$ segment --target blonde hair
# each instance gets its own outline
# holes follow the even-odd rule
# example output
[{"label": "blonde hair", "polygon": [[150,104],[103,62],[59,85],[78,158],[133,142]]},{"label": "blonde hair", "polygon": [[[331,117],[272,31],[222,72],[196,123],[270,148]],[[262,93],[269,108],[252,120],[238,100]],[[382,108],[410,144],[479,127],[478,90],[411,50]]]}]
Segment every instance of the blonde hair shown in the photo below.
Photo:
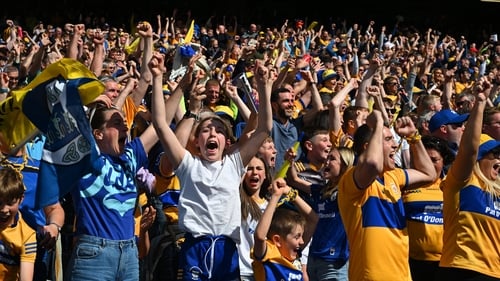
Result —
[{"label": "blonde hair", "polygon": [[330,180],[327,184],[322,191],[323,195],[322,196],[323,199],[327,199],[332,197],[333,193],[338,189],[337,187],[341,177],[346,171],[354,165],[355,159],[355,154],[353,149],[346,147],[333,147],[332,150],[336,149],[339,153],[342,166],[339,174],[334,180]]},{"label": "blonde hair", "polygon": [[473,168],[473,171],[479,179],[481,183],[481,185],[487,193],[491,194],[492,195],[494,199],[496,199],[500,198],[500,179],[498,176],[496,180],[492,180],[488,178],[487,178],[481,170],[479,165],[479,161],[476,161],[476,162]]}]

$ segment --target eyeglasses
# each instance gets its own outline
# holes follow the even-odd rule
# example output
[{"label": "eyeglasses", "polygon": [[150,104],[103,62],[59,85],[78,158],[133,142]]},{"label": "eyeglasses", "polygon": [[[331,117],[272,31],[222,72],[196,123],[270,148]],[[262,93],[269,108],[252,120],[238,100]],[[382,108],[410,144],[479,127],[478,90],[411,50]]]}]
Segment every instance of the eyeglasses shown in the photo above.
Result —
[{"label": "eyeglasses", "polygon": [[397,113],[398,109],[396,108],[386,108],[387,113],[393,114]]},{"label": "eyeglasses", "polygon": [[399,85],[399,83],[397,82],[387,82],[389,83],[385,83],[385,84],[390,86]]},{"label": "eyeglasses", "polygon": [[464,101],[459,101],[455,102],[456,106],[458,106],[458,107],[462,106],[467,103],[469,103],[469,101],[467,100],[462,100]]},{"label": "eyeglasses", "polygon": [[10,80],[16,81],[19,80],[19,77],[14,77],[8,76],[9,77],[9,81]]}]

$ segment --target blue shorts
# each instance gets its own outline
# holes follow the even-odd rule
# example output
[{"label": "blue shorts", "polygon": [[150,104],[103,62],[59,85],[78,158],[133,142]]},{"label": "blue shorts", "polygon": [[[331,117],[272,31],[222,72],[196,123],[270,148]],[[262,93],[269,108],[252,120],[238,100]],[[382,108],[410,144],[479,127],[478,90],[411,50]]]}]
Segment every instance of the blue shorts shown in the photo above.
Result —
[{"label": "blue shorts", "polygon": [[185,240],[181,245],[181,250],[179,259],[179,269],[178,280],[218,281],[222,281],[239,280],[240,275],[239,268],[239,260],[237,248],[233,240],[225,236],[204,236],[195,238],[190,234],[186,233]]},{"label": "blue shorts", "polygon": [[86,281],[90,280],[101,281],[139,281],[139,267],[138,250],[136,245],[135,238],[127,240],[112,240],[86,235],[79,236],[73,249],[72,256],[66,269],[64,272],[66,281],[74,281],[79,280]]}]

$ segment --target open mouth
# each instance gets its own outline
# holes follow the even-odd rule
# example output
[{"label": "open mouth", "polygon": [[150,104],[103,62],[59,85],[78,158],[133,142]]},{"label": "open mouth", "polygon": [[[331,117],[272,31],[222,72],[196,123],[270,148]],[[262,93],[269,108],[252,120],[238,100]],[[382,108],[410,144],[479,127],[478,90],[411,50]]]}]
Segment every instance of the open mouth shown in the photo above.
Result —
[{"label": "open mouth", "polygon": [[1,216],[0,219],[0,224],[4,224],[8,222],[10,218],[10,216],[5,216],[7,217]]},{"label": "open mouth", "polygon": [[493,168],[498,174],[500,171],[499,172],[500,167],[500,163],[495,164],[493,166]]},{"label": "open mouth", "polygon": [[250,183],[258,183],[259,182],[259,178],[257,177],[253,177],[249,179]]},{"label": "open mouth", "polygon": [[217,143],[215,142],[208,142],[206,146],[206,148],[211,150],[213,149],[217,149],[218,147]]}]

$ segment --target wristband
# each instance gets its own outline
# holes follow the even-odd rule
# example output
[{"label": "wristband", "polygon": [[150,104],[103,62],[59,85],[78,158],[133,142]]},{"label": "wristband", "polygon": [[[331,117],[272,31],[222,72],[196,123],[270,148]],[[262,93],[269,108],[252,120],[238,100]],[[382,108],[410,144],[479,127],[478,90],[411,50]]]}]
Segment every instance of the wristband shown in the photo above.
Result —
[{"label": "wristband", "polygon": [[292,188],[287,194],[282,196],[279,201],[278,200],[277,206],[280,206],[286,202],[293,202],[296,198],[298,194],[298,192],[297,190]]},{"label": "wristband", "polygon": [[194,119],[196,122],[199,121],[199,115],[197,114],[195,114],[188,110],[184,115],[183,119],[185,119],[194,118]]},{"label": "wristband", "polygon": [[408,136],[405,138],[409,144],[413,144],[421,140],[422,136],[421,135],[417,130],[412,136]]},{"label": "wristband", "polygon": [[293,202],[296,198],[298,194],[298,191],[297,190],[292,188],[287,194],[286,197],[287,197],[289,202]]},{"label": "wristband", "polygon": [[0,93],[8,93],[11,91],[9,90],[11,89],[7,88],[2,87],[1,89],[0,87]]}]

